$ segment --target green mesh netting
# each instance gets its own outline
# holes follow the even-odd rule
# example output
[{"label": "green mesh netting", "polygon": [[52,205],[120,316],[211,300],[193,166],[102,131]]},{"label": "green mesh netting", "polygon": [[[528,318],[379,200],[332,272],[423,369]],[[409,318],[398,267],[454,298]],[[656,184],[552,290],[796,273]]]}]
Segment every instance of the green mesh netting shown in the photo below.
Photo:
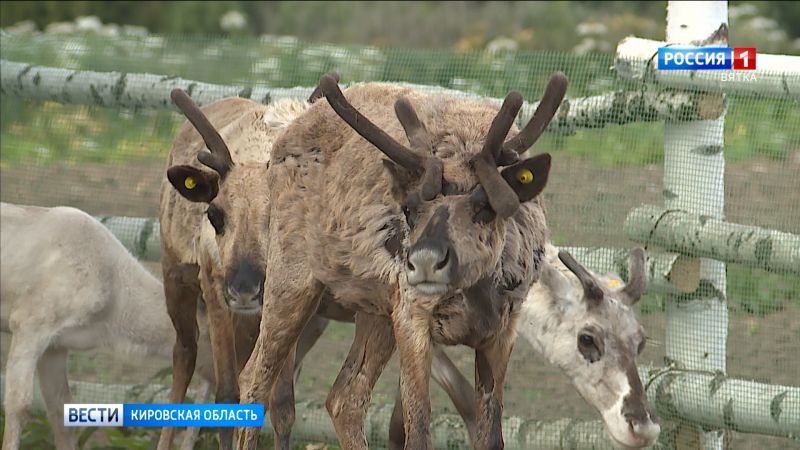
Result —
[{"label": "green mesh netting", "polygon": [[[403,82],[447,88],[497,98],[516,88],[529,103],[537,100],[551,72],[561,70],[570,78],[568,98],[599,97],[613,92],[670,93],[668,89],[621,79],[613,69],[613,54],[576,55],[556,52],[459,52],[448,50],[384,49],[304,43],[291,38],[222,40],[175,37],[17,36],[3,35],[0,48],[4,60],[63,69],[147,73],[249,88],[313,87],[323,72],[338,70],[344,83],[359,81]],[[47,206],[71,205],[97,216],[157,217],[158,193],[171,141],[183,117],[165,109],[140,109],[79,105],[61,101],[35,101],[2,92],[0,197],[6,202]],[[615,125],[628,112],[618,104],[590,129],[581,124],[547,133],[535,147],[552,152],[555,161],[545,197],[549,224],[555,245],[582,247],[629,248],[635,245],[623,227],[630,212],[642,204],[662,206],[675,194],[664,189],[665,131],[665,122],[643,116],[633,123]],[[711,289],[698,294],[705,298],[718,296],[726,307],[690,338],[669,340],[667,311],[699,295],[648,294],[637,309],[651,342],[640,361],[641,366],[681,365],[681,355],[705,337],[727,335],[726,375],[741,379],[797,387],[800,370],[800,276],[788,270],[765,270],[741,263],[724,266],[724,291]],[[800,231],[800,112],[797,99],[728,95],[724,123],[724,219],[732,223],[762,227],[797,235]],[[505,389],[505,415],[521,419],[554,422],[565,417],[577,423],[600,419],[561,374],[520,338],[515,348]],[[332,324],[306,359],[297,389],[297,397],[305,408],[295,435],[296,439],[336,444],[323,402],[347,353],[354,332],[350,324]],[[78,401],[121,402],[132,386],[168,385],[170,360],[122,361],[101,353],[71,354],[69,364],[71,380],[87,382],[78,389]],[[698,448],[700,430],[671,408],[657,404],[664,425],[660,444],[667,448]],[[798,444],[794,440],[726,430],[723,441],[733,449],[782,449]],[[373,397],[373,410],[388,413],[394,398],[398,372],[396,356],[380,378]],[[461,432],[452,442],[465,441],[458,422],[442,426],[457,413],[443,391],[432,383],[434,415],[442,429]],[[448,352],[464,373],[472,377],[472,351],[451,347]],[[136,245],[148,247],[133,237],[142,224],[112,221],[118,232]],[[389,432],[376,424],[370,436],[374,444],[382,446]],[[682,168],[685,177],[705,177],[705,167],[701,164]],[[166,389],[149,387],[145,393],[163,401]],[[2,354],[4,365],[11,336],[3,333]],[[769,418],[776,410],[746,412]],[[686,401],[711,402],[710,397],[698,395]],[[147,262],[147,267],[160,276],[158,262]],[[552,446],[569,445],[553,436]],[[771,249],[790,244],[777,239]],[[514,436],[506,432],[508,449]]]}]

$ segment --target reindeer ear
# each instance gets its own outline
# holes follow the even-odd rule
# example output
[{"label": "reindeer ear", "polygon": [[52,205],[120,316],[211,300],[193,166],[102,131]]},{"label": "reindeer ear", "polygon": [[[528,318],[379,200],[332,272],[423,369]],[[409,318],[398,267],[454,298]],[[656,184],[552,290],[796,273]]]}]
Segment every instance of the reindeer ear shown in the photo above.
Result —
[{"label": "reindeer ear", "polygon": [[569,296],[569,292],[571,288],[569,280],[556,268],[548,262],[544,262],[542,265],[540,282],[551,291],[557,302]]},{"label": "reindeer ear", "polygon": [[386,159],[382,159],[384,168],[389,175],[391,186],[391,192],[395,201],[401,204],[405,202],[409,186],[411,182],[411,178],[408,171],[391,160]]},{"label": "reindeer ear", "polygon": [[516,163],[503,169],[501,175],[517,194],[520,202],[525,202],[534,198],[542,192],[546,185],[548,178],[551,165],[551,157],[548,153],[544,153]]},{"label": "reindeer ear", "polygon": [[621,292],[625,298],[626,304],[633,305],[639,301],[645,291],[647,282],[645,269],[646,256],[643,248],[637,247],[631,250],[629,265],[629,279],[627,284]]},{"label": "reindeer ear", "polygon": [[186,199],[193,202],[202,202],[209,203],[217,196],[219,189],[219,176],[215,173],[205,172],[191,166],[185,165],[171,166],[167,171],[167,178],[176,190]]}]

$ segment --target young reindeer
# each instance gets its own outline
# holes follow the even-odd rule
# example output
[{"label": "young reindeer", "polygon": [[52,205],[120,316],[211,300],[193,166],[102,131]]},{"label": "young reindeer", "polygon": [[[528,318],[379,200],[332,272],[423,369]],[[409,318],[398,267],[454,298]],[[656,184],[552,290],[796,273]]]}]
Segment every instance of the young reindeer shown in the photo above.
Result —
[{"label": "young reindeer", "polygon": [[[2,241],[0,247],[0,298],[2,302],[0,330],[13,333],[7,362],[4,398],[5,422],[2,450],[13,450],[19,447],[21,435],[34,394],[34,381],[37,376],[48,418],[54,433],[57,450],[77,449],[77,435],[64,426],[63,405],[72,402],[67,377],[67,357],[69,352],[101,349],[125,356],[170,356],[174,331],[166,313],[162,283],[138,262],[108,229],[85,212],[69,207],[42,207],[0,203],[0,222]],[[207,358],[209,344],[201,338],[200,355]],[[201,366],[201,375],[208,380],[212,375]]]},{"label": "young reindeer", "polygon": [[[425,95],[407,88],[377,83],[350,87],[345,98],[334,79],[323,75],[319,85],[329,103],[317,102],[290,125],[274,144],[269,172],[270,212],[268,253],[261,326],[255,353],[245,368],[246,392],[242,402],[269,402],[268,397],[303,328],[318,307],[320,294],[326,288],[344,308],[355,311],[356,338],[326,403],[343,448],[366,448],[363,422],[374,383],[397,345],[400,351],[401,389],[407,450],[431,448],[428,384],[434,343],[466,344],[476,349],[476,388],[478,425],[476,448],[502,448],[502,389],[521,306],[531,285],[538,279],[547,226],[537,196],[546,184],[550,163],[548,153],[518,162],[517,155],[535,143],[559,106],[568,82],[563,74],[553,75],[536,113],[520,134],[511,128],[523,101],[520,94],[512,90],[499,110],[489,102]],[[242,434],[240,448],[254,449],[260,431],[248,427]],[[379,161],[375,147],[390,158]],[[411,149],[397,140],[408,140]]]},{"label": "young reindeer", "polygon": [[[321,96],[316,91],[307,102],[287,99],[267,106],[243,98],[225,98],[199,109],[185,92],[177,88],[171,95],[173,101],[188,119],[178,132],[168,159],[167,179],[162,183],[159,216],[161,227],[162,264],[167,310],[177,333],[173,354],[173,374],[170,403],[182,403],[195,368],[197,348],[196,300],[200,294],[207,308],[215,373],[217,403],[239,403],[238,374],[252,351],[258,331],[263,293],[269,194],[266,181],[272,143],[291,120],[309,107],[310,102]],[[164,427],[157,449],[168,450],[173,439],[175,428]],[[223,449],[231,448],[233,428],[221,428],[220,444]]]},{"label": "young reindeer", "polygon": [[654,444],[660,433],[657,417],[651,412],[635,361],[645,347],[645,333],[635,316],[633,308],[645,291],[646,279],[644,250],[638,246],[631,251],[628,284],[610,282],[591,273],[565,251],[558,252],[556,261],[554,247],[549,247],[547,254],[547,263],[543,266],[541,280],[533,286],[522,308],[523,319],[517,330],[531,345],[551,363],[562,369],[583,398],[601,414],[607,430],[614,441],[627,448],[642,448]]},{"label": "young reindeer", "polygon": [[[653,445],[661,432],[657,417],[651,412],[635,362],[636,358],[644,349],[646,334],[634,315],[633,307],[645,291],[645,256],[642,248],[634,248],[631,253],[628,285],[623,284],[619,276],[609,275],[598,277],[587,270],[566,251],[559,251],[548,243],[540,280],[530,289],[522,309],[518,333],[552,364],[562,369],[583,398],[600,414],[613,441],[626,448],[641,448]],[[402,404],[397,400],[390,424],[390,449],[401,449],[404,438]],[[469,383],[457,369],[447,371],[450,380],[456,385]],[[470,417],[462,415],[471,434],[477,426]]]},{"label": "young reindeer", "polygon": [[[243,99],[228,98],[199,109],[184,92],[177,90],[172,93],[173,100],[190,120],[179,132],[174,144],[167,173],[170,184],[162,186],[162,250],[162,266],[168,283],[164,283],[170,314],[178,332],[173,365],[173,382],[170,399],[174,402],[181,402],[193,372],[195,309],[189,304],[191,295],[201,289],[208,310],[216,309],[215,315],[209,314],[209,325],[215,345],[215,370],[223,374],[238,373],[250,354],[258,331],[259,315],[233,315],[233,325],[219,299],[224,298],[231,310],[242,311],[242,304],[252,306],[244,312],[260,312],[260,292],[255,302],[241,302],[235,295],[223,296],[218,292],[223,285],[222,274],[229,267],[228,274],[237,269],[253,279],[250,291],[260,291],[259,277],[263,280],[264,229],[254,226],[267,219],[260,213],[266,210],[270,198],[264,197],[265,175],[274,135],[323,94],[316,89],[305,103],[299,100],[283,100],[267,107]],[[276,448],[287,449],[294,418],[294,382],[304,355],[323,332],[328,320],[353,321],[353,313],[335,305],[326,294],[316,314],[311,318],[297,344],[298,364],[288,360],[272,393],[270,417],[274,431]],[[447,374],[456,368],[443,352],[436,353],[438,371],[433,378],[453,397],[457,409],[467,417],[474,415],[462,399],[465,386],[452,384]],[[228,377],[217,383],[217,401],[229,402],[238,391]],[[192,158],[196,153],[199,161],[210,161],[222,170],[224,182],[218,180],[220,171],[207,172],[195,164]],[[168,448],[173,438],[174,428],[164,428],[158,448]],[[226,292],[240,293],[247,290],[235,285],[235,274],[226,278]],[[228,159],[230,154],[241,163],[228,167],[215,161]],[[193,202],[210,203],[204,218],[201,204],[184,201],[178,194]],[[223,448],[230,444],[230,434],[223,434],[220,441]],[[203,143],[218,156],[212,157],[202,151]],[[240,257],[243,250],[248,250],[249,261]],[[235,360],[230,334],[235,334]],[[338,81],[338,75],[331,71],[330,76]],[[260,266],[261,274],[250,270]],[[190,122],[200,134],[193,133]],[[175,262],[180,254],[182,263]]]},{"label": "young reindeer", "polygon": [[[635,363],[636,358],[644,349],[645,335],[635,316],[633,307],[645,290],[645,259],[643,248],[632,249],[627,286],[615,273],[598,277],[587,270],[568,253],[547,244],[540,280],[532,286],[522,307],[518,333],[552,364],[562,369],[584,399],[599,412],[612,439],[625,448],[639,448],[651,446],[659,436],[660,430],[656,417],[650,410]],[[433,378],[443,385],[452,398],[465,422],[471,441],[475,442],[477,426],[470,384],[438,347],[433,360]],[[405,438],[402,403],[398,395],[390,422],[389,449],[396,450],[403,449]],[[301,340],[307,348],[310,344],[305,329]],[[298,349],[298,363],[302,357]]]}]

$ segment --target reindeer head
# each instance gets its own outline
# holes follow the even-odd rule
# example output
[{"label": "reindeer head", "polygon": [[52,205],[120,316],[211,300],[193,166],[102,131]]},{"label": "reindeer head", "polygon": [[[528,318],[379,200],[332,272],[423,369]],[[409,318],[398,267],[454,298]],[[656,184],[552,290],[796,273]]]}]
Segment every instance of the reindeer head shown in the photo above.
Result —
[{"label": "reindeer head", "polygon": [[395,113],[411,147],[400,143],[364,116],[347,101],[333,78],[321,77],[320,88],[335,112],[359,134],[385,154],[384,167],[389,176],[391,193],[397,205],[397,219],[391,225],[404,230],[395,234],[409,237],[407,243],[393,242],[391,253],[405,249],[405,273],[409,287],[422,295],[439,295],[473,285],[496,271],[505,242],[506,225],[524,203],[530,205],[546,186],[551,159],[546,153],[521,161],[517,157],[538,139],[556,112],[566,91],[567,78],[558,72],[551,79],[537,111],[521,132],[506,141],[522,102],[522,97],[516,90],[508,94],[500,109],[484,103],[447,100],[435,105],[422,103],[427,125],[420,119],[410,97],[401,97],[394,104]]},{"label": "reindeer head", "polygon": [[265,277],[265,237],[268,229],[268,214],[267,163],[235,164],[226,143],[205,115],[184,91],[176,89],[171,92],[172,99],[199,133],[209,151],[199,150],[197,160],[210,170],[203,170],[187,165],[176,165],[168,169],[167,178],[175,189],[187,200],[208,204],[203,222],[199,245],[211,260],[210,272],[222,292],[218,292],[232,311],[244,313],[259,313],[263,299],[263,285]]},{"label": "reindeer head", "polygon": [[519,328],[551,362],[565,371],[582,397],[601,413],[610,437],[625,448],[639,448],[653,445],[660,432],[656,416],[651,412],[636,366],[636,358],[645,348],[645,332],[635,317],[633,306],[645,291],[645,257],[643,249],[635,248],[631,253],[629,284],[625,285],[618,281],[609,283],[594,276],[565,251],[559,252],[558,258],[578,280],[558,269],[552,260],[544,265],[539,283],[530,292],[525,307],[534,312],[529,316],[530,324]]}]

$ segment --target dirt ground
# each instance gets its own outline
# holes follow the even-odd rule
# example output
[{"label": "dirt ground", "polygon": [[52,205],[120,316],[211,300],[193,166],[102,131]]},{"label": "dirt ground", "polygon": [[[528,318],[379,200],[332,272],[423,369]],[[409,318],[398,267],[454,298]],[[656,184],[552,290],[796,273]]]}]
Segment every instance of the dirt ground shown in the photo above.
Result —
[{"label": "dirt ground", "polygon": [[[547,193],[548,218],[555,242],[568,242],[572,245],[631,245],[621,232],[625,215],[632,207],[642,203],[661,204],[661,166],[639,168],[597,169],[577,159],[556,160]],[[116,167],[94,165],[4,168],[0,177],[0,196],[3,201],[44,206],[71,205],[96,215],[157,216],[159,184],[164,170],[163,162],[157,161]],[[732,311],[728,329],[728,373],[732,376],[766,382],[797,386],[800,372],[800,309],[797,301],[782,311],[760,317]],[[800,233],[800,161],[796,158],[785,163],[763,161],[729,164],[726,174],[726,214],[729,221],[777,228],[787,232]],[[558,371],[533,352],[530,346],[520,338],[514,350],[505,393],[506,414],[546,420],[568,417],[599,419]],[[297,389],[297,398],[323,401],[346,355],[352,336],[352,324],[333,324],[307,357]],[[150,361],[140,368],[137,362],[116,363],[110,368],[99,368],[80,377],[111,382],[141,374],[140,383],[158,368],[168,366],[170,361]],[[664,314],[660,313],[639,313],[641,320],[652,340],[641,361],[645,364],[663,365]],[[783,449],[798,444],[786,439],[731,433],[728,442],[733,449]],[[398,376],[396,355],[378,382],[372,403],[393,403]],[[467,376],[472,380],[472,352],[465,348],[452,348],[447,351]],[[440,387],[432,385],[433,411],[456,413]],[[9,342],[8,335],[2,335],[2,359],[4,365]],[[158,264],[147,264],[159,276]],[[101,359],[100,366],[111,364]]]}]

